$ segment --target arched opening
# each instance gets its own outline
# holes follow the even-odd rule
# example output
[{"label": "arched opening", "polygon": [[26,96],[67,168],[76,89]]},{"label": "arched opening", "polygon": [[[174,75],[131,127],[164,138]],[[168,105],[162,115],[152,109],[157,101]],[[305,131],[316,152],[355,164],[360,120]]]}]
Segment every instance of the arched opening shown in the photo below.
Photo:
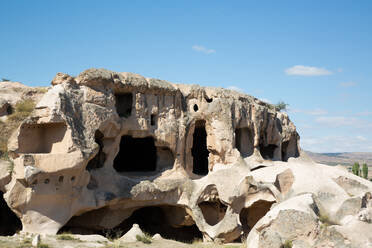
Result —
[{"label": "arched opening", "polygon": [[0,191],[0,236],[10,236],[21,230],[22,230],[22,224],[19,218],[11,210],[8,206],[3,197],[3,192]]},{"label": "arched opening", "polygon": [[128,117],[131,115],[133,99],[133,94],[131,93],[125,93],[123,94],[116,94],[115,97],[116,110],[119,116],[122,117]]},{"label": "arched opening", "polygon": [[99,146],[99,150],[95,157],[89,161],[87,167],[85,168],[89,171],[93,169],[97,169],[103,167],[104,163],[106,159],[106,155],[103,151],[104,144],[103,141],[104,135],[98,129],[95,133],[95,141]]},{"label": "arched opening", "polygon": [[197,104],[194,104],[193,108],[196,113],[198,110],[199,109]]},{"label": "arched opening", "polygon": [[11,115],[14,111],[12,106],[9,104],[8,103],[6,110],[7,115]]},{"label": "arched opening", "polygon": [[193,145],[191,151],[193,158],[193,173],[199,175],[204,175],[208,174],[208,160],[209,152],[207,148],[207,135],[205,127],[205,121],[203,120],[198,120],[195,124],[195,129],[193,135]]},{"label": "arched opening", "polygon": [[118,172],[151,172],[156,171],[157,156],[156,152],[156,148],[154,144],[154,140],[152,137],[140,138],[134,138],[131,136],[126,135],[122,137],[120,143],[120,148],[119,152],[115,158],[113,163],[114,169]]},{"label": "arched opening", "polygon": [[211,103],[213,100],[212,96],[210,99],[208,96],[205,96],[205,98],[206,102]]},{"label": "arched opening", "polygon": [[168,214],[172,211],[180,211],[183,213],[185,212],[183,208],[179,207],[163,206],[153,206],[149,207],[144,207],[134,211],[132,215],[118,226],[114,229],[119,229],[126,233],[135,223],[140,226],[141,230],[152,235],[159,233],[163,238],[175,240],[188,243],[191,243],[193,240],[202,238],[202,234],[194,223],[189,223],[192,225],[186,226],[178,226],[172,225],[172,218],[174,217]]},{"label": "arched opening", "polygon": [[[202,234],[197,227],[191,216],[189,215],[184,207],[165,205],[161,205],[155,206],[144,207],[137,209],[127,218],[118,225],[111,229],[95,229],[90,226],[89,228],[82,226],[82,222],[78,220],[84,217],[87,213],[81,216],[77,216],[72,218],[59,232],[69,232],[77,234],[100,234],[104,236],[112,237],[116,236],[117,238],[123,235],[131,229],[134,224],[138,224],[143,232],[153,235],[159,233],[163,238],[175,240],[183,242],[190,243],[196,239],[201,239],[203,238]],[[104,216],[97,215],[100,220],[103,221]],[[89,215],[91,220],[94,215]],[[122,210],[126,212],[131,210]]]},{"label": "arched opening", "polygon": [[274,158],[274,154],[275,150],[279,147],[276,145],[270,144],[266,146],[262,145],[260,145],[260,153],[262,157],[262,158],[266,159],[271,160]]},{"label": "arched opening", "polygon": [[287,160],[291,157],[298,157],[299,155],[299,153],[297,143],[297,138],[292,136],[288,141],[284,141],[282,144],[282,149],[281,153],[282,157],[282,161],[289,161]]},{"label": "arched opening", "polygon": [[267,201],[263,200],[259,200],[251,205],[249,208],[243,208],[240,213],[240,221],[242,225],[243,231],[243,237],[246,237],[250,231],[259,220],[266,215],[266,214],[270,209],[272,205],[274,202]]},{"label": "arched opening", "polygon": [[253,134],[249,128],[237,128],[235,131],[235,143],[236,147],[239,151],[240,152],[242,157],[244,158],[248,157],[252,155],[254,151],[254,138]]},{"label": "arched opening", "polygon": [[220,222],[224,217],[226,213],[227,207],[227,206],[223,204],[220,200],[217,199],[216,201],[205,201],[198,204],[198,205],[202,212],[205,220],[209,225],[213,226]]}]

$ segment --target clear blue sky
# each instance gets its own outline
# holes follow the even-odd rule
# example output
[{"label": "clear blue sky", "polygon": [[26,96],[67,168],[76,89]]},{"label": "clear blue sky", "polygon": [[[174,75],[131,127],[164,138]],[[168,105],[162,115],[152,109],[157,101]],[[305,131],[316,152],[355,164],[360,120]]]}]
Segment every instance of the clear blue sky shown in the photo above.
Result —
[{"label": "clear blue sky", "polygon": [[289,115],[296,125],[301,137],[301,144],[304,149],[319,152],[372,151],[372,1],[330,1],[150,1],[113,1],[82,0],[78,1],[36,0],[0,0],[0,76],[31,85],[48,85],[58,71],[76,75],[90,67],[105,68],[116,71],[129,71],[174,82],[197,83],[206,86],[218,86],[235,88],[273,103],[283,100],[289,104]]}]

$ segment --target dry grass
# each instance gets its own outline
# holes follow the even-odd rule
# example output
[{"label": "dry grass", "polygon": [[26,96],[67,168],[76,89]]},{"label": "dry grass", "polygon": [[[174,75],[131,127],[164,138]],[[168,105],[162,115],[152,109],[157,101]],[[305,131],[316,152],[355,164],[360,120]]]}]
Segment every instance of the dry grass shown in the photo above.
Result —
[{"label": "dry grass", "polygon": [[6,121],[0,121],[0,158],[8,160],[7,148],[7,144],[9,139],[12,134],[18,127],[21,123],[24,120],[30,115],[33,110],[35,106],[35,102],[30,99],[26,99],[22,101],[17,103],[12,114],[9,115]]}]

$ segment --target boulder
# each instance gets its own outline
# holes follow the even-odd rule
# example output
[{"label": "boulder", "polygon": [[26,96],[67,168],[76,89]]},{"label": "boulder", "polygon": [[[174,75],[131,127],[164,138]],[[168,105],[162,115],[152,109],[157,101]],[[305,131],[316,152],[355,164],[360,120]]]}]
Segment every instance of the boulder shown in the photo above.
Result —
[{"label": "boulder", "polygon": [[132,228],[119,239],[120,241],[125,242],[137,242],[137,236],[141,236],[140,237],[144,236],[144,234],[140,228],[138,224],[133,224]]}]

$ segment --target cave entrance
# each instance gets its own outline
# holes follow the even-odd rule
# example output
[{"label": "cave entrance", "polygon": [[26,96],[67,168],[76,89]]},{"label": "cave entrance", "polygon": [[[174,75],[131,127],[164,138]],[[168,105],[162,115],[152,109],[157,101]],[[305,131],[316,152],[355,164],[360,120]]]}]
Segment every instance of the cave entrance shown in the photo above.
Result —
[{"label": "cave entrance", "polygon": [[131,114],[132,110],[133,98],[133,94],[131,93],[125,93],[121,94],[116,94],[115,97],[116,108],[117,112],[120,117],[129,117]]},{"label": "cave entrance", "polygon": [[106,159],[106,155],[103,151],[104,144],[103,141],[104,135],[98,129],[95,133],[95,141],[99,146],[99,150],[95,157],[88,162],[86,169],[89,171],[93,169],[97,169],[103,167],[104,163]]},{"label": "cave entrance", "polygon": [[0,236],[10,236],[21,230],[22,230],[22,224],[20,220],[16,215],[8,206],[3,197],[3,192],[0,191]]},{"label": "cave entrance", "polygon": [[154,144],[154,140],[152,137],[138,138],[133,138],[132,136],[124,135],[121,139],[120,144],[120,148],[119,152],[114,160],[114,169],[118,172],[152,172],[156,171],[157,157],[157,150]]},{"label": "cave entrance", "polygon": [[205,220],[209,225],[213,226],[220,222],[224,217],[226,213],[227,208],[228,207],[219,200],[218,199],[214,201],[205,201],[198,204],[198,205],[202,212]]},{"label": "cave entrance", "polygon": [[[110,238],[119,238],[130,230],[134,224],[138,224],[142,231],[151,235],[160,234],[163,238],[175,240],[187,243],[191,243],[196,239],[202,239],[203,235],[199,230],[191,216],[187,214],[186,209],[182,207],[163,205],[158,206],[144,207],[134,211],[131,216],[112,229],[100,229],[102,230],[87,229],[81,226],[69,226],[68,224],[59,231],[59,233],[66,232],[71,232],[77,234],[99,234]],[[75,221],[75,224],[80,223]]]},{"label": "cave entrance", "polygon": [[252,155],[254,151],[254,137],[251,130],[248,128],[237,128],[235,131],[235,143],[236,147],[239,151],[240,152],[242,157],[244,158],[248,157]]},{"label": "cave entrance", "polygon": [[251,206],[247,208],[243,208],[240,213],[240,221],[242,225],[243,231],[243,237],[245,238],[247,237],[249,232],[260,219],[265,216],[268,211],[269,211],[271,207],[274,202],[262,200],[259,200],[251,205]]},{"label": "cave entrance", "polygon": [[193,158],[193,173],[199,175],[207,175],[209,170],[208,169],[208,160],[209,152],[207,148],[207,135],[205,127],[205,121],[203,120],[198,120],[195,124],[195,129],[193,135],[193,145],[191,151]]},{"label": "cave entrance", "polygon": [[188,243],[192,243],[196,239],[201,239],[204,237],[195,224],[190,215],[187,214],[185,208],[165,205],[155,206],[145,207],[135,210],[130,217],[114,228],[109,231],[105,230],[101,231],[104,233],[111,232],[116,233],[120,232],[122,235],[129,231],[132,228],[133,224],[138,224],[143,232],[150,234],[152,236],[158,232],[163,238]]},{"label": "cave entrance", "polygon": [[270,144],[266,146],[262,145],[260,145],[260,153],[262,157],[262,158],[267,159],[268,159],[272,160],[274,157],[275,150],[279,147],[276,145]]}]

